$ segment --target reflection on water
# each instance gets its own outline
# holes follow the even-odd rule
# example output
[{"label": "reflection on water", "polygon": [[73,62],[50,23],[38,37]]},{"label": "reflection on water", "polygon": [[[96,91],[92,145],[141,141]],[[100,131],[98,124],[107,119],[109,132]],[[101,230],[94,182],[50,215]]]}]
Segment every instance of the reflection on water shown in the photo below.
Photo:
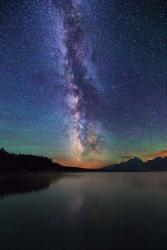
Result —
[{"label": "reflection on water", "polygon": [[101,249],[128,249],[139,250],[167,249],[166,229],[167,227],[167,173],[93,173],[46,175],[37,175],[25,177],[0,179],[0,220],[0,249],[5,250],[22,250],[33,249],[61,250],[69,249],[74,250]]},{"label": "reflection on water", "polygon": [[39,191],[47,188],[53,183],[54,183],[60,179],[62,175],[61,174],[57,175],[45,174],[28,174],[30,175],[25,175],[21,176],[17,175],[13,176],[5,176],[0,178],[0,198],[2,198],[5,196],[20,193],[25,193]]}]

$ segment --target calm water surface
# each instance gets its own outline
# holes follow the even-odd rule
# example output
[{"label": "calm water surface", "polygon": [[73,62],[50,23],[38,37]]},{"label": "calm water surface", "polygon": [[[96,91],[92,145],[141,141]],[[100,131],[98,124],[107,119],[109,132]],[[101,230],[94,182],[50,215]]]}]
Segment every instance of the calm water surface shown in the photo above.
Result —
[{"label": "calm water surface", "polygon": [[133,249],[154,250],[167,249],[167,173],[94,173],[72,174],[42,175],[24,177],[0,178],[0,249],[5,250],[45,250],[77,250],[98,249],[103,250],[114,249]]}]

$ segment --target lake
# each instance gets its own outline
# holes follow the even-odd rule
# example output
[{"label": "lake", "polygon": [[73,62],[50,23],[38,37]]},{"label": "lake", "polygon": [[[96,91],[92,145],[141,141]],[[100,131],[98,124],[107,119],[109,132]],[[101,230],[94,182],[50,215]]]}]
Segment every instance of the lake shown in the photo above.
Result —
[{"label": "lake", "polygon": [[0,179],[0,250],[45,250],[92,250],[96,249],[103,250],[113,249],[154,250],[167,249],[167,172],[150,173],[80,173],[58,174],[47,174],[23,176],[4,177]]}]

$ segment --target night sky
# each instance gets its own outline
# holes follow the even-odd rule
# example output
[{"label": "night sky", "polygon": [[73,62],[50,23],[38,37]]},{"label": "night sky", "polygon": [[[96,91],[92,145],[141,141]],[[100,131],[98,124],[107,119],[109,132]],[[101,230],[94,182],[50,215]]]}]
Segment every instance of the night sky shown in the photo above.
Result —
[{"label": "night sky", "polygon": [[97,167],[125,160],[137,156],[144,160],[151,159],[157,156],[167,156],[167,2],[158,0],[41,0],[0,0],[0,7],[0,147],[4,147],[8,152],[31,154],[48,156],[57,162],[67,165],[89,167]]}]

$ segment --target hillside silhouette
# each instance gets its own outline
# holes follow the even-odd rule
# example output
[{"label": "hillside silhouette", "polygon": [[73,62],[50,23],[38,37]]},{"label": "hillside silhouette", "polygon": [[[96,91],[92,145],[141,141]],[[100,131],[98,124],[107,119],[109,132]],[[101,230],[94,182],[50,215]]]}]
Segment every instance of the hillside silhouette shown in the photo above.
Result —
[{"label": "hillside silhouette", "polygon": [[167,157],[165,158],[160,158],[160,157],[144,162],[140,159],[136,157],[125,162],[123,162],[109,166],[99,169],[89,169],[70,167],[66,167],[61,165],[57,163],[52,162],[52,160],[46,157],[30,155],[19,154],[15,154],[9,153],[2,148],[1,150],[0,148],[0,173],[15,173],[13,174],[22,173],[30,173],[53,172],[82,172],[86,171],[93,172],[128,172],[151,171],[167,171]]},{"label": "hillside silhouette", "polygon": [[30,155],[19,154],[15,154],[9,153],[3,148],[1,149],[0,150],[0,173],[15,173],[13,174],[22,173],[29,173],[33,172],[34,173],[47,172],[51,172],[78,171],[82,171],[82,169],[70,167],[65,167],[57,163],[52,162],[52,160],[46,157]]},{"label": "hillside silhouette", "polygon": [[37,172],[46,171],[44,170],[52,171],[54,170],[52,161],[49,159],[44,157],[38,156],[28,155],[18,154],[20,155],[13,154],[6,152],[3,148],[1,149],[0,150],[0,171],[3,172],[8,173],[29,172]]}]

